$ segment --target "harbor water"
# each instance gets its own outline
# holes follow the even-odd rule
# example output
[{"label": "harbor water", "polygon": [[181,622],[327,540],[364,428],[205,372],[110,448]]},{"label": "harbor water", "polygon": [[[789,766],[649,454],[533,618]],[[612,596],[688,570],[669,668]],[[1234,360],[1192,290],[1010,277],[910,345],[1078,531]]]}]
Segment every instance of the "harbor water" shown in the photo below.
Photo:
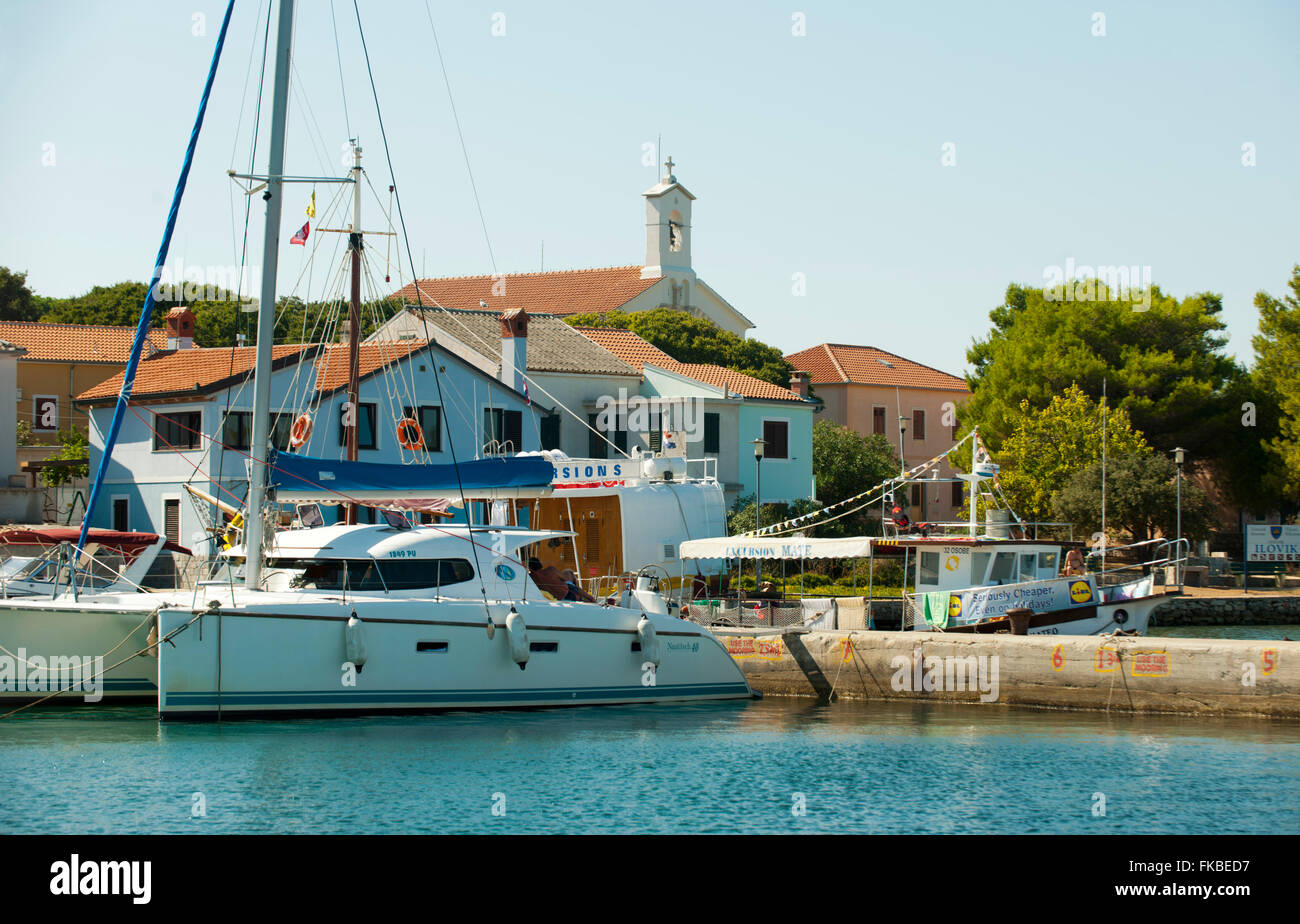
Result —
[{"label": "harbor water", "polygon": [[29,711],[0,724],[0,833],[947,833],[1300,833],[1300,722],[1126,715],[981,706],[887,703],[818,705],[810,700],[769,698],[757,702],[619,707],[160,725],[150,706]]}]

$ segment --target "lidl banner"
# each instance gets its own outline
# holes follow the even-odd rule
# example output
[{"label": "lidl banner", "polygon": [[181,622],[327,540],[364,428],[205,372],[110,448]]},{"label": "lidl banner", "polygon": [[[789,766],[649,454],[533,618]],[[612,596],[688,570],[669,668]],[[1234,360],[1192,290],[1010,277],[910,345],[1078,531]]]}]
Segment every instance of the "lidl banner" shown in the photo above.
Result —
[{"label": "lidl banner", "polygon": [[1037,612],[1044,612],[1096,605],[1099,601],[1092,577],[1088,576],[1002,587],[992,587],[949,596],[949,621],[957,622],[977,621],[1000,615],[1013,608],[1027,608]]},{"label": "lidl banner", "polygon": [[1246,525],[1246,562],[1300,562],[1300,525],[1271,526],[1267,525]]}]

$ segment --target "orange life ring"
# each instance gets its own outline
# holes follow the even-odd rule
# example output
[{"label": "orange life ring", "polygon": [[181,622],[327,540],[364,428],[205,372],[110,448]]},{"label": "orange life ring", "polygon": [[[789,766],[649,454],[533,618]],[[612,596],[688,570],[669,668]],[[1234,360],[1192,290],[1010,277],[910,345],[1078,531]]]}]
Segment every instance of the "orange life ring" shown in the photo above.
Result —
[{"label": "orange life ring", "polygon": [[396,434],[398,441],[402,447],[410,451],[416,451],[424,448],[424,435],[417,420],[410,417],[405,417],[397,421],[396,428]]},{"label": "orange life ring", "polygon": [[305,412],[295,419],[291,429],[289,442],[291,447],[296,448],[301,447],[309,438],[311,434],[313,426],[313,421]]}]

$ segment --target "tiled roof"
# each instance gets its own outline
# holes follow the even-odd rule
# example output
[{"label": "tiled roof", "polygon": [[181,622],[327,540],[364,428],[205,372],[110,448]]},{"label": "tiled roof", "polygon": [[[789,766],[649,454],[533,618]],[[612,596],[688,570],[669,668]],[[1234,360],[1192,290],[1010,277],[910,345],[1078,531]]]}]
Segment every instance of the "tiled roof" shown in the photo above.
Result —
[{"label": "tiled roof", "polygon": [[[129,358],[136,328],[101,325],[62,324],[39,322],[2,321],[0,325],[0,339],[27,349],[26,359],[87,363],[126,363]],[[166,330],[150,329],[145,348],[145,356],[167,348]]]},{"label": "tiled roof", "polygon": [[[590,340],[557,317],[528,312],[527,367],[528,372],[562,372],[635,376],[639,370]],[[499,369],[501,336],[500,311],[439,309],[425,311],[430,335],[445,342],[448,335],[478,353]],[[409,307],[401,326],[423,339],[423,328],[418,311]],[[403,331],[399,326],[395,331],[400,335]]]},{"label": "tiled roof", "polygon": [[[605,268],[517,274],[430,278],[418,281],[423,303],[450,308],[479,310],[483,301],[496,312],[511,307],[524,307],[531,315],[542,314],[561,316],[579,313],[597,313],[615,310],[658,282],[660,278],[642,279],[640,265]],[[417,304],[415,286],[412,282],[394,296],[408,304]]]},{"label": "tiled roof", "polygon": [[[391,364],[404,358],[410,353],[424,346],[421,341],[377,341],[359,343],[358,363],[360,379],[364,379]],[[323,356],[318,356],[315,361],[317,372],[317,388],[325,394],[346,387],[348,379],[348,345],[336,344],[328,347]]]},{"label": "tiled roof", "polygon": [[[196,348],[164,352],[140,362],[132,392],[133,400],[151,397],[197,395],[217,390],[250,374],[255,363],[256,347],[233,348]],[[78,401],[92,401],[115,400],[122,386],[123,372],[120,372],[77,396]],[[303,352],[317,350],[313,345],[278,345],[273,347],[273,361],[278,368],[296,361]]]},{"label": "tiled roof", "polygon": [[580,332],[639,370],[648,364],[685,376],[718,388],[726,388],[731,392],[746,397],[775,400],[805,401],[800,396],[788,389],[716,364],[688,364],[679,362],[632,331],[620,329],[578,328]]},{"label": "tiled roof", "polygon": [[784,357],[798,370],[809,372],[811,384],[849,383],[960,391],[969,391],[964,379],[918,363],[880,349],[868,346],[825,343]]}]

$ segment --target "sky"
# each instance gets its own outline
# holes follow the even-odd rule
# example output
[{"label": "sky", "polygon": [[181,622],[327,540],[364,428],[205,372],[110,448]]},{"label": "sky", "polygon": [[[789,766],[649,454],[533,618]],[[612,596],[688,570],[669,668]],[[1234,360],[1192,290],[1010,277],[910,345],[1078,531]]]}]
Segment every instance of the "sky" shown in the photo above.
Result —
[{"label": "sky", "polygon": [[[694,196],[692,263],[701,278],[756,324],[751,335],[790,353],[824,341],[873,345],[956,374],[1011,282],[1037,286],[1065,265],[1145,267],[1164,293],[1222,293],[1232,354],[1249,363],[1259,289],[1281,295],[1300,254],[1300,3],[998,2],[987,3],[665,2],[634,4],[504,0],[358,0],[415,267],[428,276],[536,271],[561,269],[640,264],[644,258],[644,190],[656,183],[665,155]],[[23,272],[39,294],[70,297],[99,284],[149,277],[225,6],[200,0],[112,3],[6,0],[0,14],[0,264]],[[385,230],[389,173],[351,0],[299,0],[286,170],[301,175],[340,175],[346,139],[357,135],[379,200],[366,202],[366,230]],[[245,199],[225,172],[248,169],[267,0],[239,0],[175,233],[169,265],[221,269],[239,264]],[[278,291],[316,298],[329,273],[287,240],[302,223],[310,188],[298,186],[285,195]],[[250,224],[249,263],[259,262],[263,204],[256,196]],[[469,156],[471,183],[443,77],[444,65]],[[370,238],[394,262],[402,238]],[[254,171],[266,170],[265,122]],[[319,186],[320,211],[337,187]]]}]

